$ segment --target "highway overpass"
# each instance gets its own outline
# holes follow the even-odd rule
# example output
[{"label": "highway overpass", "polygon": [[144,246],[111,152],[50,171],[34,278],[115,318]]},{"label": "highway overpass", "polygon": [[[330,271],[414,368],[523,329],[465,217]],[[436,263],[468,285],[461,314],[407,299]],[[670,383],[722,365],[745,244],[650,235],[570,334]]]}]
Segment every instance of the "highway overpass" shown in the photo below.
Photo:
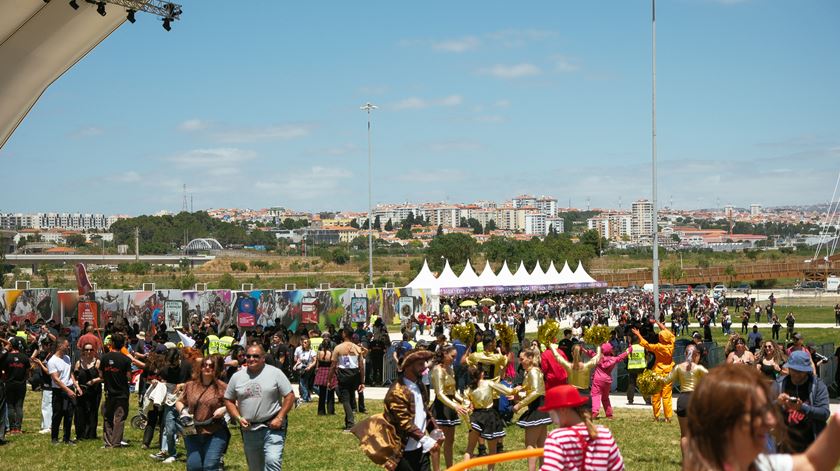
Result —
[{"label": "highway overpass", "polygon": [[91,254],[87,255],[77,254],[70,255],[56,254],[11,254],[6,256],[6,263],[11,265],[36,267],[43,264],[72,266],[78,263],[101,265],[117,265],[138,262],[147,263],[153,265],[178,265],[182,259],[189,260],[191,266],[198,266],[213,260],[215,256],[193,255],[140,255],[139,258],[134,255],[99,255]]}]

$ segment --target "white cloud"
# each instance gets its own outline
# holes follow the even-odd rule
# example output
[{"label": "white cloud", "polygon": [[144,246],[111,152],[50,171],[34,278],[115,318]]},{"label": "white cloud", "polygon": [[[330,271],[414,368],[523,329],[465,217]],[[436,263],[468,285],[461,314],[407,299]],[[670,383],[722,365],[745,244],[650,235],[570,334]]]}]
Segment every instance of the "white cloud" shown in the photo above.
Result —
[{"label": "white cloud", "polygon": [[467,152],[479,150],[484,146],[482,144],[474,141],[463,139],[452,139],[450,140],[437,141],[424,143],[419,145],[419,148],[423,149],[428,152],[437,153],[460,152]]},{"label": "white cloud", "polygon": [[350,143],[340,145],[312,150],[306,152],[306,155],[313,156],[318,156],[323,155],[336,157],[358,152],[361,150],[357,145]]},{"label": "white cloud", "polygon": [[226,143],[245,143],[258,141],[275,140],[290,140],[305,137],[311,133],[312,125],[290,124],[272,126],[243,128],[233,128],[225,130],[221,130],[213,133],[215,138],[221,142]]},{"label": "white cloud", "polygon": [[473,36],[468,36],[463,38],[446,40],[431,43],[434,50],[446,52],[461,53],[476,49],[482,43],[479,39]]},{"label": "white cloud", "polygon": [[243,163],[256,157],[255,152],[234,148],[211,148],[209,149],[196,149],[172,156],[166,159],[171,162],[180,167],[188,167],[200,171],[209,171],[218,172],[220,167],[225,168],[234,168]]},{"label": "white cloud", "polygon": [[186,132],[190,132],[199,131],[206,129],[210,124],[205,121],[198,119],[190,119],[182,122],[178,125],[178,130]]},{"label": "white cloud", "polygon": [[576,72],[581,68],[577,61],[567,57],[563,56],[556,56],[552,58],[554,63],[554,69],[558,72],[564,73],[569,72]]},{"label": "white cloud", "polygon": [[70,133],[71,138],[82,138],[99,136],[104,134],[104,129],[100,127],[94,126],[84,126],[86,127],[79,128]]},{"label": "white cloud", "polygon": [[459,95],[452,95],[441,98],[429,100],[417,97],[411,97],[404,99],[392,104],[391,107],[396,110],[409,110],[424,109],[432,107],[449,107],[461,105],[463,102],[463,97]]},{"label": "white cloud", "polygon": [[117,182],[124,183],[134,183],[140,181],[142,178],[138,172],[134,171],[128,171],[121,173],[117,174],[110,177],[110,180]]},{"label": "white cloud", "polygon": [[511,103],[509,100],[503,99],[501,100],[497,100],[494,104],[494,106],[501,108],[505,108],[509,107]]},{"label": "white cloud", "polygon": [[541,73],[541,69],[535,65],[528,63],[519,63],[521,64],[509,65],[504,65],[498,64],[491,67],[479,70],[479,73],[503,79],[512,79],[521,78],[539,75]]},{"label": "white cloud", "polygon": [[441,169],[431,170],[418,170],[402,173],[396,178],[401,181],[421,184],[430,183],[438,183],[442,181],[450,183],[461,181],[465,179],[465,175],[462,171],[455,169]]},{"label": "white cloud", "polygon": [[342,181],[352,178],[353,174],[348,170],[335,167],[314,166],[308,169],[277,175],[268,180],[257,181],[253,186],[263,194],[273,195],[289,200],[307,200],[320,199],[340,189]]}]

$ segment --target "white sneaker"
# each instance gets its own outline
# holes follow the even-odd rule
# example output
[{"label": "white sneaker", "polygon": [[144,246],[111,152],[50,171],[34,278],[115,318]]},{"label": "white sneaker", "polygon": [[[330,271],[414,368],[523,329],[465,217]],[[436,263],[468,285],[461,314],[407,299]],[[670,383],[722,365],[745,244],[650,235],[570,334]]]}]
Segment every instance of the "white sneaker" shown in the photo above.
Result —
[{"label": "white sneaker", "polygon": [[51,431],[51,429],[47,428],[39,431],[38,433],[43,435],[45,434],[49,434]]},{"label": "white sneaker", "polygon": [[169,464],[173,463],[176,461],[176,457],[174,456],[170,456],[162,461],[162,463]]}]

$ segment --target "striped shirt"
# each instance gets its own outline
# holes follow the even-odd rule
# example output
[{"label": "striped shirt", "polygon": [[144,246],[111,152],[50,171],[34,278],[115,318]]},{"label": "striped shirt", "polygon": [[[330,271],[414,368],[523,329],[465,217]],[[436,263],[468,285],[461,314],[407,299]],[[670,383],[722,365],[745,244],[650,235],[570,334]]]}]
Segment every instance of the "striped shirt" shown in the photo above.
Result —
[{"label": "striped shirt", "polygon": [[576,425],[553,430],[547,437],[544,447],[544,462],[540,470],[545,471],[621,471],[625,469],[623,459],[616,443],[609,429],[602,426],[597,426],[597,438],[590,439],[585,425],[581,423]]}]

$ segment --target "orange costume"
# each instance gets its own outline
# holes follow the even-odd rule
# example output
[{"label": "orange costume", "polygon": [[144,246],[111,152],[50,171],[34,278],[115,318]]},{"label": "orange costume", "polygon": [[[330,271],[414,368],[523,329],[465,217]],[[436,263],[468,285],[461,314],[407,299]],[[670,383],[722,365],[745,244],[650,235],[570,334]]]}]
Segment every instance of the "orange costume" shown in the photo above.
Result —
[{"label": "orange costume", "polygon": [[[673,358],[674,344],[675,337],[668,329],[659,330],[658,338],[660,343],[652,344],[648,342],[643,338],[640,338],[639,344],[646,350],[654,354],[655,360],[652,371],[657,374],[664,377],[668,375],[672,370],[674,366]],[[672,397],[672,388],[673,382],[669,381],[658,394],[653,395],[652,400],[654,418],[659,419],[660,404],[664,410],[664,414],[666,419],[670,420],[673,414]]]}]

